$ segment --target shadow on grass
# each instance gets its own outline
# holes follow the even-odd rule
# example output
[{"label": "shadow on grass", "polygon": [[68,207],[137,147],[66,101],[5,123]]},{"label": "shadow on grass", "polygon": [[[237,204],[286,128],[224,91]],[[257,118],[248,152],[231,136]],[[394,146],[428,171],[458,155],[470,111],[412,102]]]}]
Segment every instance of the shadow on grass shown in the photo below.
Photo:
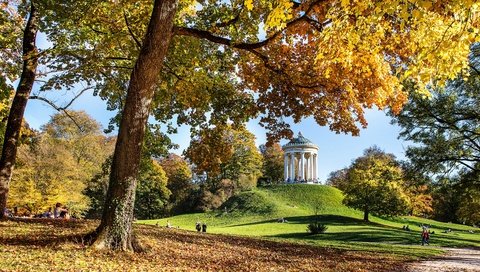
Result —
[{"label": "shadow on grass", "polygon": [[[318,215],[317,220],[322,223],[331,226],[343,226],[347,225],[364,226],[375,226],[380,227],[391,228],[390,226],[386,226],[378,223],[372,222],[367,222],[360,219],[345,216],[335,215]],[[288,217],[284,217],[288,222],[290,224],[308,224],[315,221],[315,214],[310,216],[302,216]],[[272,219],[270,220],[265,220],[247,223],[238,224],[230,225],[229,227],[249,226],[262,224],[269,223],[275,223],[279,219]]]},{"label": "shadow on grass", "polygon": [[302,233],[289,233],[274,235],[269,237],[275,237],[289,239],[307,240],[324,241],[354,242],[370,242],[377,243],[400,244],[404,244],[411,245],[420,243],[420,239],[417,233],[406,232],[398,230],[371,228],[363,228],[348,232],[325,233],[316,235],[312,235],[306,232]]},{"label": "shadow on grass", "polygon": [[[319,215],[317,219],[313,216],[284,217],[289,223],[277,223],[280,224],[296,224],[305,226],[305,232],[287,233],[273,235],[265,237],[271,237],[310,241],[355,242],[363,242],[389,244],[419,245],[421,242],[420,230],[405,231],[401,228],[382,224],[374,222],[366,222],[360,219],[337,215]],[[471,246],[480,242],[479,241],[462,237],[450,237],[440,233],[431,235],[431,243],[443,246]],[[343,232],[335,232],[331,233],[327,232],[323,234],[315,235],[311,235],[307,232],[306,227],[309,223],[314,222],[315,219],[328,226],[343,226],[348,229]],[[252,226],[270,223],[276,223],[278,219],[273,219],[241,224],[235,224],[227,226],[232,227]],[[347,227],[354,227],[349,229]]]},{"label": "shadow on grass", "polygon": [[[22,218],[10,218],[7,220],[2,221],[0,236],[0,245],[29,246],[39,246],[43,247],[52,246],[56,246],[61,243],[70,242],[76,243],[84,245],[89,244],[92,238],[94,227],[97,225],[98,221],[88,220],[74,220],[52,219]],[[16,233],[11,233],[12,230],[16,230]]]},{"label": "shadow on grass", "polygon": [[442,222],[432,223],[434,224],[428,223],[423,223],[419,221],[413,219],[399,218],[391,218],[386,220],[389,220],[394,221],[398,223],[407,224],[420,227],[423,225],[429,226],[427,227],[438,229],[443,231],[448,230],[460,232],[462,233],[467,231],[463,229],[453,227],[454,225],[448,223],[444,223],[444,224],[448,224],[448,227],[439,225],[439,223],[441,224]]}]

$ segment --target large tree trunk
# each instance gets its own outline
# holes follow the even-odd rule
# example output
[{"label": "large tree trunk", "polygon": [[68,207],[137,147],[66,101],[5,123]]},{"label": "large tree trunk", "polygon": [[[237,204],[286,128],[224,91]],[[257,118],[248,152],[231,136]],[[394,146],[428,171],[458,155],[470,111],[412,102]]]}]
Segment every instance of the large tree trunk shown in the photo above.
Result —
[{"label": "large tree trunk", "polygon": [[137,184],[137,178],[146,123],[149,115],[151,102],[172,35],[173,20],[176,12],[177,0],[155,0],[151,17],[141,50],[130,78],[126,101],[122,114],[118,137],[112,163],[109,185],[101,223],[97,230],[97,235],[94,242],[93,247],[98,249],[133,250],[132,237],[132,232],[133,211],[135,199],[135,191]]},{"label": "large tree trunk", "polygon": [[0,220],[5,216],[4,212],[8,196],[9,189],[9,185],[16,159],[17,149],[24,113],[34,82],[36,75],[36,70],[38,62],[38,54],[35,42],[38,29],[38,12],[33,2],[31,2],[30,16],[24,29],[23,46],[23,68],[19,83],[13,101],[9,114],[7,123],[0,164]]}]

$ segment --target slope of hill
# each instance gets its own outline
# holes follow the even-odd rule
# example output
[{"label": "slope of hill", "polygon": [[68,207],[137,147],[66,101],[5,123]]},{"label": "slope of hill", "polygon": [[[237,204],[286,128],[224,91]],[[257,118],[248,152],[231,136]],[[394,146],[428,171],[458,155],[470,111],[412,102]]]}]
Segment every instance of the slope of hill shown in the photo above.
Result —
[{"label": "slope of hill", "polygon": [[[281,240],[347,249],[388,252],[406,255],[425,256],[438,253],[438,249],[420,246],[420,233],[422,224],[429,225],[431,230],[435,232],[431,238],[431,245],[457,247],[466,246],[480,247],[480,231],[471,227],[455,224],[448,224],[420,218],[412,217],[381,218],[372,216],[370,222],[363,222],[362,212],[349,208],[342,204],[343,197],[342,192],[333,187],[301,184],[294,185],[280,185],[243,192],[227,201],[219,210],[206,213],[187,214],[156,220],[144,220],[139,223],[165,225],[169,222],[176,227],[189,230],[194,230],[195,222],[199,221],[208,223],[208,232],[215,233],[263,237],[269,239]],[[315,235],[309,235],[306,230],[307,225],[317,219],[328,226],[326,233]],[[412,231],[406,231],[401,228],[407,224]],[[288,221],[280,224],[278,218],[283,218]],[[454,230],[444,234],[447,229]]]}]

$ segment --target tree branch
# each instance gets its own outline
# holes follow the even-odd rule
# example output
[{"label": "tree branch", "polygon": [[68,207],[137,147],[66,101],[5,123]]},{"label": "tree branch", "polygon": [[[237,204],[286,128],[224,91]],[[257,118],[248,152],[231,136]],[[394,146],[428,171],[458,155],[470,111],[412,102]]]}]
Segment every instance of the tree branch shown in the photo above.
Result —
[{"label": "tree branch", "polygon": [[83,130],[79,124],[76,121],[68,112],[67,110],[61,107],[56,106],[53,102],[43,97],[32,95],[34,96],[30,96],[29,99],[34,99],[42,101],[46,103],[59,112],[64,112],[67,117],[72,120],[72,121],[79,130],[83,132]]},{"label": "tree branch", "polygon": [[127,16],[125,10],[123,10],[124,18],[127,28],[131,36],[135,42],[137,46],[139,49],[142,48],[142,44],[141,43],[134,34],[129,24]]},{"label": "tree branch", "polygon": [[75,100],[79,98],[84,92],[88,90],[93,89],[93,87],[88,87],[83,89],[75,95],[75,97],[70,100],[65,106],[61,107],[58,106],[53,102],[44,97],[39,96],[35,95],[30,96],[29,99],[34,99],[42,101],[46,103],[59,112],[64,112],[67,117],[72,120],[72,122],[76,125],[79,130],[83,132],[83,129],[69,113],[67,110],[72,104]]},{"label": "tree branch", "polygon": [[187,36],[195,37],[208,40],[212,42],[225,45],[234,48],[241,49],[249,51],[263,47],[275,39],[283,32],[287,29],[296,25],[302,22],[306,22],[310,24],[318,30],[322,31],[325,26],[331,23],[331,20],[326,20],[325,22],[321,23],[313,19],[308,16],[313,7],[325,0],[317,0],[310,4],[303,14],[303,15],[292,20],[288,22],[284,28],[274,33],[270,36],[264,40],[259,42],[253,43],[235,43],[230,39],[214,35],[210,32],[205,30],[198,29],[179,26],[174,26],[173,31],[174,35]]}]

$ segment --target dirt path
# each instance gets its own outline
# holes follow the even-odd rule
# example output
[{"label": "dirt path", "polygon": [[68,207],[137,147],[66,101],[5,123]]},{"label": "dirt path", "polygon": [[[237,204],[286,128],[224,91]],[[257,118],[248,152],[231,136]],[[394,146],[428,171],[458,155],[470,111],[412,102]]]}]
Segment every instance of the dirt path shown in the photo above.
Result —
[{"label": "dirt path", "polygon": [[438,258],[430,260],[414,263],[409,267],[409,271],[412,272],[422,271],[429,272],[457,272],[461,271],[476,272],[480,272],[480,249],[454,248],[447,248],[447,254]]}]

